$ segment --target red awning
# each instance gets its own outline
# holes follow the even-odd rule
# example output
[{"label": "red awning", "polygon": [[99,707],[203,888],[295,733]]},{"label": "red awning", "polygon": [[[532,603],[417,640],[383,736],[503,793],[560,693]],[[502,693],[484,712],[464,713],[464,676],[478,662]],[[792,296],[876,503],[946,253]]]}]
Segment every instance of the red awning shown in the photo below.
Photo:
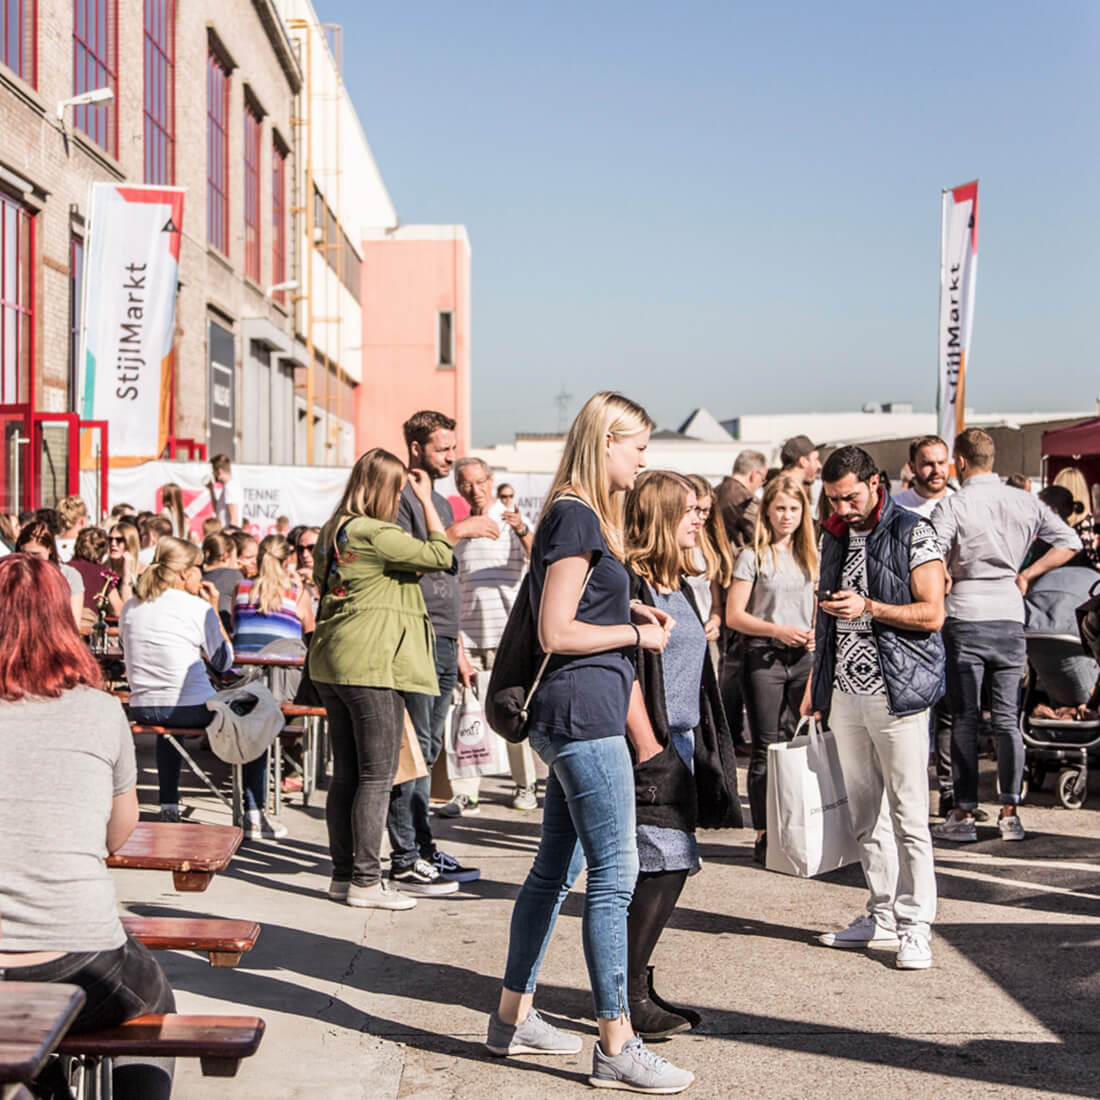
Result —
[{"label": "red awning", "polygon": [[1087,455],[1100,456],[1100,417],[1062,429],[1043,433],[1042,440],[1042,453],[1044,457],[1051,456],[1071,457]]}]

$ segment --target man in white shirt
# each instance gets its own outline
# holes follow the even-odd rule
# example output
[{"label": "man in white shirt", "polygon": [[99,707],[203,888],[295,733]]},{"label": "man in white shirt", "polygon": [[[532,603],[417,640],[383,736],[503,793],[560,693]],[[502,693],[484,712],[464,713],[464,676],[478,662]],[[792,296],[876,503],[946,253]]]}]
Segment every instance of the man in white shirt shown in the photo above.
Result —
[{"label": "man in white shirt", "polygon": [[240,527],[243,513],[243,490],[239,482],[232,477],[230,458],[224,454],[216,454],[211,461],[213,479],[206,484],[211,496],[214,513],[224,526]]},{"label": "man in white shirt", "polygon": [[60,561],[66,563],[72,559],[76,539],[79,533],[88,523],[88,514],[86,505],[79,495],[64,497],[57,505],[57,512],[62,528],[61,534],[57,537],[56,544]]},{"label": "man in white shirt", "polygon": [[[914,440],[910,445],[908,466],[912,473],[910,485],[893,495],[893,502],[929,520],[938,503],[954,492],[948,485],[950,458],[946,443],[939,436],[929,435]],[[939,796],[938,813],[942,818],[953,810],[955,805],[951,758],[952,723],[949,702],[945,695],[932,709],[934,755]]]},{"label": "man in white shirt", "polygon": [[[498,536],[463,539],[455,547],[461,598],[458,669],[463,685],[472,686],[478,682],[477,672],[490,670],[510,612],[524,578],[533,538],[531,526],[519,510],[494,497],[492,471],[481,459],[464,457],[455,465],[455,487],[471,507],[471,516],[487,516],[497,524]],[[535,757],[527,741],[517,745],[508,744],[509,763],[516,787],[512,804],[516,810],[537,809]],[[478,811],[479,778],[452,778],[453,799],[439,811],[442,816],[458,816]]]}]

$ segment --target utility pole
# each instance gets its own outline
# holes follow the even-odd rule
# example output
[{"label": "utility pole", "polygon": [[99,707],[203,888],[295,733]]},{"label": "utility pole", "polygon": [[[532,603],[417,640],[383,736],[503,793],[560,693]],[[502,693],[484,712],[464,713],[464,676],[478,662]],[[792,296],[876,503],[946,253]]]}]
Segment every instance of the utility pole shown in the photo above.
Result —
[{"label": "utility pole", "polygon": [[558,422],[557,429],[559,433],[565,433],[568,426],[568,420],[569,404],[572,399],[572,395],[567,392],[563,383],[560,391],[554,400],[558,410]]}]

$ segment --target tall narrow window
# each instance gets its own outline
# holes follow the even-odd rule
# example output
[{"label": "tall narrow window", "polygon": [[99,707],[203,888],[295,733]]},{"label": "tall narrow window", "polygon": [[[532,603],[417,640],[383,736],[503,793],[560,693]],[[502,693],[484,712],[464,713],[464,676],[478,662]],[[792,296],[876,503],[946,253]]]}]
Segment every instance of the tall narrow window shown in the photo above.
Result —
[{"label": "tall narrow window", "polygon": [[453,313],[449,311],[439,311],[437,315],[438,319],[438,357],[437,362],[440,367],[449,367],[454,365],[453,344]]},{"label": "tall narrow window", "polygon": [[147,185],[173,185],[175,178],[175,38],[176,0],[144,0],[144,178]]},{"label": "tall narrow window", "polygon": [[78,106],[73,109],[74,125],[112,156],[118,155],[117,137],[118,97],[117,76],[118,41],[117,0],[74,0],[73,63],[73,95],[106,88],[114,94],[108,102]]},{"label": "tall narrow window", "polygon": [[32,350],[32,296],[31,275],[33,263],[33,223],[30,213],[17,202],[0,195],[0,404],[24,404],[30,401]]},{"label": "tall narrow window", "polygon": [[70,330],[69,353],[71,407],[77,410],[81,408],[82,395],[77,392],[80,377],[79,360],[80,341],[83,303],[82,298],[84,251],[84,242],[80,237],[72,236],[70,243]]},{"label": "tall narrow window", "polygon": [[246,95],[244,109],[244,205],[245,274],[257,282],[261,280],[261,174],[260,170],[261,154],[262,120],[259,111]]},{"label": "tall narrow window", "polygon": [[208,57],[207,91],[208,99],[207,124],[207,241],[225,254],[229,254],[229,169],[228,154],[229,132],[228,118],[229,110],[229,70],[220,58],[211,52]]},{"label": "tall narrow window", "polygon": [[[271,279],[273,286],[286,281],[286,229],[285,225],[286,163],[287,152],[277,139],[273,142],[272,157],[272,268]],[[281,303],[285,303],[286,297],[285,291],[279,290],[273,295]]]},{"label": "tall narrow window", "polygon": [[0,26],[0,61],[24,80],[33,84],[35,80],[35,51],[36,37],[35,14],[35,0],[0,0],[0,15],[2,19]]}]

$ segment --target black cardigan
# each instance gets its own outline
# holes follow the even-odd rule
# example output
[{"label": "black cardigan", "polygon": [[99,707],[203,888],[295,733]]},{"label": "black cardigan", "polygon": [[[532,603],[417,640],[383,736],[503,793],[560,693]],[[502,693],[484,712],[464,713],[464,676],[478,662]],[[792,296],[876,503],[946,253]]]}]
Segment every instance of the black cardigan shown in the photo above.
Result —
[{"label": "black cardigan", "polygon": [[[695,730],[694,775],[690,772],[671,743],[665,699],[662,655],[637,647],[635,660],[637,680],[656,736],[663,751],[640,764],[634,764],[637,823],[689,831],[698,828],[742,828],[743,818],[737,787],[735,749],[721,700],[717,677],[709,654],[704,662],[700,693],[700,721]],[[655,606],[649,586],[631,570],[631,599]],[[689,586],[684,584],[683,591],[697,616],[699,611]]]}]

